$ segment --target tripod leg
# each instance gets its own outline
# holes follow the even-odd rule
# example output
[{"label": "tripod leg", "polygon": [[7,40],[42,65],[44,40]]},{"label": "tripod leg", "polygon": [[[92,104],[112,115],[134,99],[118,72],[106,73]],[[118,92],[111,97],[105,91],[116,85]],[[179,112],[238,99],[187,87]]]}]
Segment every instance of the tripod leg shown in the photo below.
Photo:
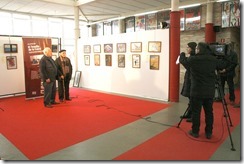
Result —
[{"label": "tripod leg", "polygon": [[184,117],[189,110],[190,109],[190,105],[189,104],[186,110],[183,115],[183,117],[181,117],[181,119],[178,124],[177,128],[179,128],[179,126],[184,118]]}]

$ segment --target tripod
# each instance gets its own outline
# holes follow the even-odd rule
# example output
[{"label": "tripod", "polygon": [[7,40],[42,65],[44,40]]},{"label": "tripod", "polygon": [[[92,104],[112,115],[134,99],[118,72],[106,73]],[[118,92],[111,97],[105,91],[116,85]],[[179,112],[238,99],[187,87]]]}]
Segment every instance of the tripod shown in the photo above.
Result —
[{"label": "tripod", "polygon": [[[224,97],[224,93],[222,87],[219,73],[217,73],[216,87],[218,94],[220,97],[222,103],[224,114],[224,118],[225,116],[228,131],[230,138],[232,148],[230,149],[233,151],[235,151],[231,134],[229,127],[229,126],[233,126],[232,123],[229,113],[226,101]],[[186,114],[190,109],[190,105],[188,105],[188,107],[181,118],[181,119],[178,124],[177,128],[179,128],[180,125]],[[229,121],[228,119],[229,117]]]}]

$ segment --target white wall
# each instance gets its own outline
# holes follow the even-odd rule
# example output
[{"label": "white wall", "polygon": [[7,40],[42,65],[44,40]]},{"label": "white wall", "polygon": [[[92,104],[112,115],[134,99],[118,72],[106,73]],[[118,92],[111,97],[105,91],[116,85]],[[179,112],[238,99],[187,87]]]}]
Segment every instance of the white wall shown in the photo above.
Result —
[{"label": "white wall", "polygon": [[[25,92],[25,88],[24,71],[23,51],[22,46],[22,38],[20,37],[0,37],[0,78],[1,76],[0,85],[0,95],[3,95],[17,93]],[[17,58],[17,69],[12,69],[8,70],[7,67],[6,60],[6,56],[16,56]],[[4,44],[17,44],[18,46],[18,53],[11,53],[13,54],[8,53],[4,53]]]},{"label": "white wall", "polygon": [[[169,29],[159,29],[157,30],[136,32],[132,33],[125,33],[116,35],[95,37],[83,38],[79,39],[78,66],[78,70],[82,71],[80,86],[86,88],[109,92],[154,99],[168,101],[169,75]],[[91,45],[91,50],[95,44],[101,44],[100,62],[100,66],[94,66],[94,54],[92,49],[90,56],[90,66],[86,66],[84,63],[84,55],[88,55],[83,53],[83,45]],[[125,68],[118,68],[118,54],[116,51],[116,43],[126,43],[127,50],[125,54]],[[112,66],[105,66],[105,54],[103,50],[104,44],[110,44],[113,43]],[[161,53],[148,53],[148,41],[162,41]],[[159,70],[150,70],[149,65],[150,64],[149,57],[151,55],[160,55],[160,59]],[[142,52],[138,53],[130,53],[130,42],[142,42]],[[141,68],[132,68],[132,54],[141,54]]]},{"label": "white wall", "polygon": [[[24,60],[22,44],[22,37],[16,37],[0,36],[0,78],[1,76],[0,85],[0,97],[5,96],[14,95],[17,93],[25,93],[25,79]],[[16,56],[17,58],[17,69],[7,69],[6,56]],[[11,53],[4,53],[4,44],[17,44],[18,46],[18,51],[19,52],[10,54]],[[52,44],[58,45],[58,38],[52,38]],[[57,55],[57,53],[53,53],[53,55]]]}]

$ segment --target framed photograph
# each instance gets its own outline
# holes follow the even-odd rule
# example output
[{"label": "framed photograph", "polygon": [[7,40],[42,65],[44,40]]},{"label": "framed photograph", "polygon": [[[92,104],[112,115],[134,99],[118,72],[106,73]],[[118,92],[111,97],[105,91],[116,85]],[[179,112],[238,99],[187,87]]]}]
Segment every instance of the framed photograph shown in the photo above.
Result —
[{"label": "framed photograph", "polygon": [[142,52],[142,42],[131,42],[131,46],[130,49],[131,47],[131,52]]},{"label": "framed photograph", "polygon": [[118,57],[118,67],[120,67],[124,68],[125,66],[125,55],[123,54],[119,54]]},{"label": "framed photograph", "polygon": [[148,44],[148,52],[159,53],[161,52],[161,42],[159,41],[149,41]]},{"label": "framed photograph", "polygon": [[90,64],[90,56],[88,55],[84,55],[84,61],[85,65],[89,66]]},{"label": "framed photograph", "polygon": [[89,45],[84,45],[83,49],[84,47],[84,53],[91,53],[91,46]]},{"label": "framed photograph", "polygon": [[153,70],[159,70],[159,60],[160,56],[158,55],[150,55],[150,69]]},{"label": "framed photograph", "polygon": [[4,44],[4,53],[17,53],[18,51],[18,45],[16,44]]},{"label": "framed photograph", "polygon": [[106,66],[112,66],[112,55],[105,55],[105,60]]},{"label": "framed photograph", "polygon": [[140,55],[138,54],[133,54],[132,57],[132,67],[135,68],[140,68],[140,61],[141,63],[140,59]]},{"label": "framed photograph", "polygon": [[113,44],[104,44],[104,53],[113,53]]},{"label": "framed photograph", "polygon": [[95,54],[94,57],[94,62],[95,66],[100,66],[100,55],[99,54]]},{"label": "framed photograph", "polygon": [[58,51],[58,45],[52,45],[52,52],[57,53]]},{"label": "framed photograph", "polygon": [[73,85],[73,87],[79,87],[81,75],[81,71],[76,71],[75,74]]},{"label": "framed photograph", "polygon": [[126,51],[126,43],[117,43],[117,53],[125,53]]},{"label": "framed photograph", "polygon": [[7,69],[17,69],[17,57],[15,56],[6,56],[6,59]]},{"label": "framed photograph", "polygon": [[99,44],[95,45],[93,45],[93,52],[96,53],[101,53],[101,45]]}]

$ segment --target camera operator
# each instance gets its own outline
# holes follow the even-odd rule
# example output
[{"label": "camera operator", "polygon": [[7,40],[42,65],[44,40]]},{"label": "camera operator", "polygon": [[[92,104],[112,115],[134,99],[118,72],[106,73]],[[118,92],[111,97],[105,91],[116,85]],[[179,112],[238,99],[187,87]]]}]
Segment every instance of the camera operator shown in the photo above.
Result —
[{"label": "camera operator", "polygon": [[221,64],[222,62],[223,69],[222,69],[218,71],[220,76],[221,83],[223,91],[223,93],[225,93],[224,89],[225,87],[225,83],[227,82],[229,90],[229,97],[230,103],[231,105],[235,105],[235,101],[234,84],[234,80],[233,80],[235,76],[235,69],[237,65],[238,61],[236,52],[234,51],[233,50],[233,44],[231,43],[230,42],[227,46],[227,51],[225,56],[221,59]]},{"label": "camera operator", "polygon": [[203,107],[205,114],[205,134],[207,139],[211,139],[212,135],[213,125],[214,120],[213,111],[213,99],[215,94],[215,90],[216,74],[215,72],[217,68],[217,64],[218,60],[212,53],[211,49],[210,49],[208,44],[201,42],[197,45],[196,51],[196,55],[187,58],[184,54],[181,55],[182,63],[189,66],[191,71],[191,81],[190,94],[192,114],[192,130],[189,131],[189,134],[197,139],[199,137],[200,125],[201,108]]}]

